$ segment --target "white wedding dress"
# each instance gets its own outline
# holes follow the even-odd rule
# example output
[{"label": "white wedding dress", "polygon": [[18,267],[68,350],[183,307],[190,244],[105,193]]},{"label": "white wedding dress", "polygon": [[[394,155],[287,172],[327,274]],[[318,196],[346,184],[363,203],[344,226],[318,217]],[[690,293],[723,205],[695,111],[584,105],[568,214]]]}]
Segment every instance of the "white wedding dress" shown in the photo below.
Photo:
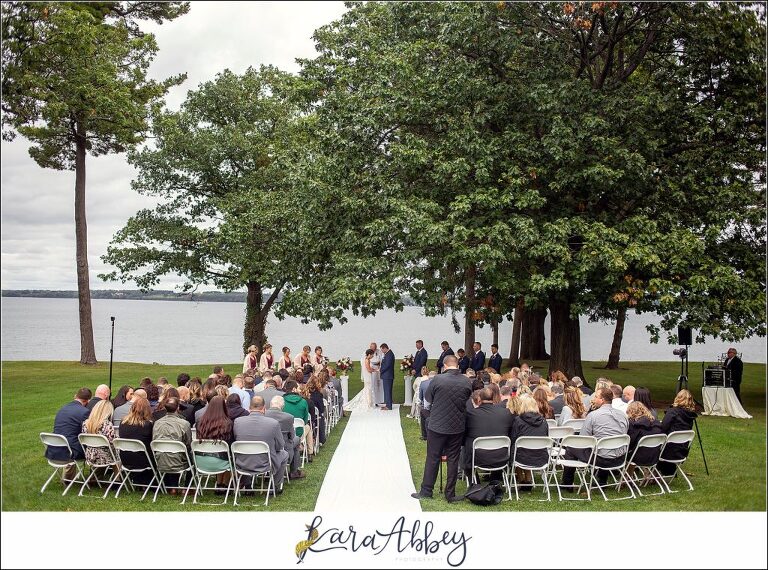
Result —
[{"label": "white wedding dress", "polygon": [[363,382],[363,389],[359,391],[357,395],[343,406],[344,411],[349,411],[366,412],[375,409],[375,405],[373,397],[372,378],[372,374],[366,370],[365,359],[361,359],[361,378]]}]

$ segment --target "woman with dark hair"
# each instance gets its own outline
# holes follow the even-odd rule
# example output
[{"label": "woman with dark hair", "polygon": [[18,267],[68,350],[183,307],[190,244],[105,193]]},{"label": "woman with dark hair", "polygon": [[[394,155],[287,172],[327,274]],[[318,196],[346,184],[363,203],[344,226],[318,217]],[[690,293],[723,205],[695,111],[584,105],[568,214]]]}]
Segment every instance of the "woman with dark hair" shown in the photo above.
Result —
[{"label": "woman with dark hair", "polygon": [[159,390],[157,386],[153,384],[149,384],[144,388],[147,394],[147,399],[153,411],[156,410],[157,406],[159,402]]},{"label": "woman with dark hair", "polygon": [[[321,444],[325,444],[326,440],[325,425],[325,405],[322,392],[323,384],[320,375],[312,375],[307,385],[309,393],[309,402],[310,410],[313,411],[316,407],[318,412],[317,416],[312,418],[315,422],[319,421],[319,439]],[[317,422],[312,425],[318,425]]]},{"label": "woman with dark hair", "polygon": [[314,354],[312,358],[310,363],[315,367],[322,367],[327,361],[323,354],[323,350],[321,346],[316,346],[314,350]]},{"label": "woman with dark hair", "polygon": [[[478,391],[483,389],[485,386],[481,377],[477,376],[470,378],[471,382],[471,389],[473,394]],[[466,406],[467,411],[474,409],[473,398],[472,394],[470,397],[467,401]]]},{"label": "woman with dark hair", "polygon": [[549,402],[547,390],[545,387],[541,386],[534,389],[533,396],[538,406],[539,412],[545,419],[554,419],[554,410]]},{"label": "woman with dark hair", "polygon": [[249,416],[249,411],[244,409],[241,404],[241,400],[239,394],[233,393],[227,396],[226,402],[227,410],[229,418],[233,421],[239,417]]},{"label": "woman with dark hair", "polygon": [[[220,396],[213,396],[197,425],[197,440],[211,440],[231,444],[234,439],[233,434],[233,422],[229,416],[227,406],[224,398]],[[228,469],[230,465],[227,451],[222,453],[197,453],[196,464],[203,469],[213,471],[221,469]],[[217,487],[225,487],[229,482],[230,472],[217,476]],[[217,489],[217,493],[223,493]]]},{"label": "woman with dark hair", "polygon": [[187,402],[182,400],[179,390],[173,387],[168,387],[163,393],[155,410],[152,415],[152,420],[155,421],[166,415],[165,402],[170,398],[174,398],[179,399],[177,413],[181,415],[192,425],[194,424],[194,408]]},{"label": "woman with dark hair", "polygon": [[[152,440],[153,421],[151,408],[147,400],[137,397],[129,412],[120,425],[120,437],[126,439],[134,439],[143,442],[151,460],[153,456],[150,445]],[[140,469],[150,467],[145,455],[139,452],[121,452],[120,457],[122,464],[131,469]],[[150,483],[153,475],[150,470],[131,474],[131,480],[136,483],[146,485]]]},{"label": "woman with dark hair", "polygon": [[294,371],[291,377],[291,379],[297,383],[298,384],[303,384],[304,382],[304,373],[302,368],[299,368]]},{"label": "woman with dark hair", "polygon": [[128,402],[133,392],[133,388],[128,385],[123,385],[118,391],[115,397],[112,401],[114,408],[118,408]]},{"label": "woman with dark hair", "polygon": [[501,394],[499,386],[497,383],[491,382],[487,387],[490,389],[493,395],[492,398],[493,404],[497,404],[501,402]]},{"label": "woman with dark hair", "polygon": [[658,419],[658,412],[653,408],[652,403],[650,390],[644,387],[638,387],[635,392],[634,401],[642,403],[647,409],[653,417],[654,419]]},{"label": "woman with dark hair", "polygon": [[145,390],[146,391],[147,386],[152,385],[153,383],[152,379],[149,377],[145,377],[140,380],[139,387]]},{"label": "woman with dark hair", "polygon": [[282,356],[279,360],[279,364],[278,368],[279,370],[291,368],[293,364],[293,360],[291,359],[290,352],[290,348],[283,346],[282,349]]},{"label": "woman with dark hair", "polygon": [[[689,391],[684,389],[678,393],[671,407],[665,413],[662,424],[665,433],[669,434],[676,431],[685,431],[692,430],[697,416],[695,409],[695,403],[692,395]],[[663,459],[671,459],[678,460],[687,457],[689,450],[689,445],[668,443],[665,447],[658,465],[659,470],[664,476],[673,475],[676,471],[676,464],[663,461]]]}]

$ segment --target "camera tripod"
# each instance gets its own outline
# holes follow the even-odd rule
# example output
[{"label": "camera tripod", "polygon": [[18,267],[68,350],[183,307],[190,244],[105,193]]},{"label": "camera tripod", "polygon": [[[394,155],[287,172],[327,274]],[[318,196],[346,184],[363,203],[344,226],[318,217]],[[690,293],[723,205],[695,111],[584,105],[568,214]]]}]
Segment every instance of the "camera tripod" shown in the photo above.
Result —
[{"label": "camera tripod", "polygon": [[[687,345],[686,350],[680,355],[681,363],[681,372],[677,380],[677,385],[676,394],[680,392],[683,389],[688,390],[688,362]],[[696,418],[693,421],[701,452],[706,474],[709,475],[708,467],[698,425]],[[694,402],[699,406],[703,407],[702,403],[693,398]]]}]

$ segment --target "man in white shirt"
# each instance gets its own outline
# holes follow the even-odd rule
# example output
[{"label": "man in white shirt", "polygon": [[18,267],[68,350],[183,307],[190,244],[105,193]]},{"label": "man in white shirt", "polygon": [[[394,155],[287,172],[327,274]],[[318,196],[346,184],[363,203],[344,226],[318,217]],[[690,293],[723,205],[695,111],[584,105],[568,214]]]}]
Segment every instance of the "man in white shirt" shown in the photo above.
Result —
[{"label": "man in white shirt", "polygon": [[611,403],[612,407],[625,413],[629,405],[622,400],[623,391],[621,385],[613,384],[610,388],[613,395],[613,399]]}]

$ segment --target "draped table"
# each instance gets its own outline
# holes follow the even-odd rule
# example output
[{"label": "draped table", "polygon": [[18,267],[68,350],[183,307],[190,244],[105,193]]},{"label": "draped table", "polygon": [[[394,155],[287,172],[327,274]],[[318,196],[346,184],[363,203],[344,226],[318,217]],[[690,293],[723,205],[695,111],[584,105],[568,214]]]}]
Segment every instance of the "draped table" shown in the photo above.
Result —
[{"label": "draped table", "polygon": [[702,395],[704,407],[703,415],[720,416],[729,416],[741,419],[752,419],[752,416],[745,411],[735,394],[733,388],[717,386],[702,386]]},{"label": "draped table", "polygon": [[413,389],[412,382],[414,377],[407,375],[404,378],[405,391],[404,404],[409,406],[413,404]]}]

